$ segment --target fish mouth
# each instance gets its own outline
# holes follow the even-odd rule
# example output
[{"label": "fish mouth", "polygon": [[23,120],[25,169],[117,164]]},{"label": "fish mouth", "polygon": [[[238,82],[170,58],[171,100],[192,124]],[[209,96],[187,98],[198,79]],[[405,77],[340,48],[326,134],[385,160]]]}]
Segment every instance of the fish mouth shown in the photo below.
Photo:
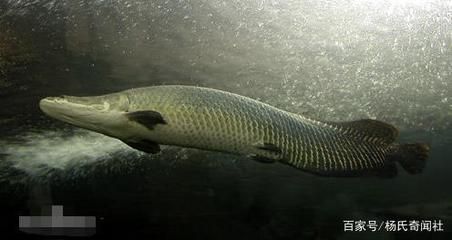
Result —
[{"label": "fish mouth", "polygon": [[122,112],[117,111],[115,108],[111,108],[111,100],[110,102],[103,96],[86,97],[64,96],[58,97],[47,97],[40,100],[39,105],[40,109],[48,116],[72,125],[78,127],[94,131],[110,136],[116,136],[116,126],[121,123]]},{"label": "fish mouth", "polygon": [[56,112],[60,112],[68,107],[68,101],[63,97],[47,97],[45,98],[40,100],[39,105],[40,109],[45,113],[48,115],[53,117],[53,116]]},{"label": "fish mouth", "polygon": [[82,103],[82,101],[71,101],[79,97],[63,96],[59,97],[47,97],[40,100],[39,105],[40,109],[47,115],[53,118],[66,122],[77,125],[82,121],[87,120],[87,117],[94,114],[96,111],[95,107],[88,105]]}]

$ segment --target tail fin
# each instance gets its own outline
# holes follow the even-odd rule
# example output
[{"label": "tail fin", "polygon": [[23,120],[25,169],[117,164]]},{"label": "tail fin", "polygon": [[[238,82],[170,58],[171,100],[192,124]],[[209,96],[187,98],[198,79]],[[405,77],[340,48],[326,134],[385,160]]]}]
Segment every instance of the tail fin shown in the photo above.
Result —
[{"label": "tail fin", "polygon": [[416,143],[412,144],[395,144],[391,145],[392,150],[390,154],[390,159],[399,163],[408,173],[412,174],[416,174],[421,173],[425,166],[428,155],[430,149],[429,145],[422,143]]}]

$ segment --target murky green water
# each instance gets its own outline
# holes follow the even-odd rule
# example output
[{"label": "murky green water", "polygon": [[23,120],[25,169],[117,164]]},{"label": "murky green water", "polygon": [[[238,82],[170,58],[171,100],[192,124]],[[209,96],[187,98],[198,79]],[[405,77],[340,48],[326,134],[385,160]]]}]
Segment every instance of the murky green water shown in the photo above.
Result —
[{"label": "murky green water", "polygon": [[[0,3],[0,181],[1,223],[7,235],[23,238],[37,238],[18,231],[18,215],[38,215],[42,206],[64,205],[67,215],[97,216],[97,234],[91,238],[140,237],[164,239],[450,239],[452,192],[450,188],[452,165],[450,161],[452,138],[452,3],[440,0],[392,1],[343,0],[335,1],[203,1],[199,0],[157,1],[93,1],[7,0]],[[401,130],[401,142],[423,141],[431,144],[432,150],[425,171],[419,175],[400,174],[394,179],[359,178],[320,178],[280,164],[260,164],[243,157],[174,147],[164,148],[162,154],[151,156],[135,151],[116,140],[67,125],[48,118],[40,112],[37,104],[40,98],[53,95],[92,95],[136,87],[161,84],[185,84],[217,88],[255,98],[283,109],[319,119],[341,121],[365,118],[379,119],[395,125]],[[343,220],[408,220],[412,219],[443,220],[446,233],[344,232]]]}]

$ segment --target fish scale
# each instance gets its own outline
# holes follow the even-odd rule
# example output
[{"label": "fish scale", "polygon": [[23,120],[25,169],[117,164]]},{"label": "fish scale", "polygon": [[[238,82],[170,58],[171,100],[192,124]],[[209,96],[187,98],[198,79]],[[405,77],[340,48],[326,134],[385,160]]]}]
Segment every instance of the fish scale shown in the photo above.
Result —
[{"label": "fish scale", "polygon": [[[196,87],[178,86],[160,86],[150,88],[134,89],[126,91],[133,106],[137,109],[151,109],[160,113],[163,117],[168,116],[169,126],[161,125],[161,130],[173,128],[178,128],[182,132],[189,132],[199,136],[181,134],[183,138],[197,139],[197,142],[185,140],[167,142],[159,140],[161,144],[180,145],[203,149],[246,154],[252,153],[277,160],[282,162],[316,172],[354,171],[375,168],[383,155],[387,146],[364,141],[361,135],[355,140],[347,138],[347,134],[327,124],[284,111],[246,97],[217,90]],[[256,149],[255,144],[266,141],[280,148],[282,152],[279,157]],[[138,97],[145,94],[150,97],[142,98]],[[146,101],[138,100],[134,102],[134,99],[146,99]],[[185,121],[181,119],[191,119],[191,121]],[[218,144],[212,144],[213,140]]]},{"label": "fish scale", "polygon": [[429,146],[423,143],[403,144],[393,143],[398,135],[397,129],[387,123],[368,119],[346,122],[330,122],[313,120],[297,114],[285,111],[247,97],[215,89],[190,86],[179,86],[156,86],[132,89],[100,96],[84,97],[65,96],[43,98],[40,103],[40,108],[48,115],[71,124],[118,138],[133,148],[150,153],[160,152],[160,144],[194,148],[217,151],[248,156],[260,162],[281,162],[305,171],[326,176],[360,176],[369,173],[387,177],[397,175],[396,161],[408,172],[414,174],[421,172],[428,156]]}]

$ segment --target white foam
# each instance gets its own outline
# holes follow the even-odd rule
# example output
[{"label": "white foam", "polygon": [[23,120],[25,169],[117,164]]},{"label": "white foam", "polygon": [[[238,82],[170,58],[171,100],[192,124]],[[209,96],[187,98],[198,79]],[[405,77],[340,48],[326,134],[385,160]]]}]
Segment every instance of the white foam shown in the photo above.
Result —
[{"label": "white foam", "polygon": [[119,140],[95,133],[84,130],[77,130],[72,134],[68,134],[62,131],[36,131],[28,132],[11,140],[1,142],[0,152],[6,155],[6,161],[10,161],[13,167],[32,175],[39,175],[43,169],[59,169],[63,170],[69,167],[94,163],[119,151],[134,151]]}]

